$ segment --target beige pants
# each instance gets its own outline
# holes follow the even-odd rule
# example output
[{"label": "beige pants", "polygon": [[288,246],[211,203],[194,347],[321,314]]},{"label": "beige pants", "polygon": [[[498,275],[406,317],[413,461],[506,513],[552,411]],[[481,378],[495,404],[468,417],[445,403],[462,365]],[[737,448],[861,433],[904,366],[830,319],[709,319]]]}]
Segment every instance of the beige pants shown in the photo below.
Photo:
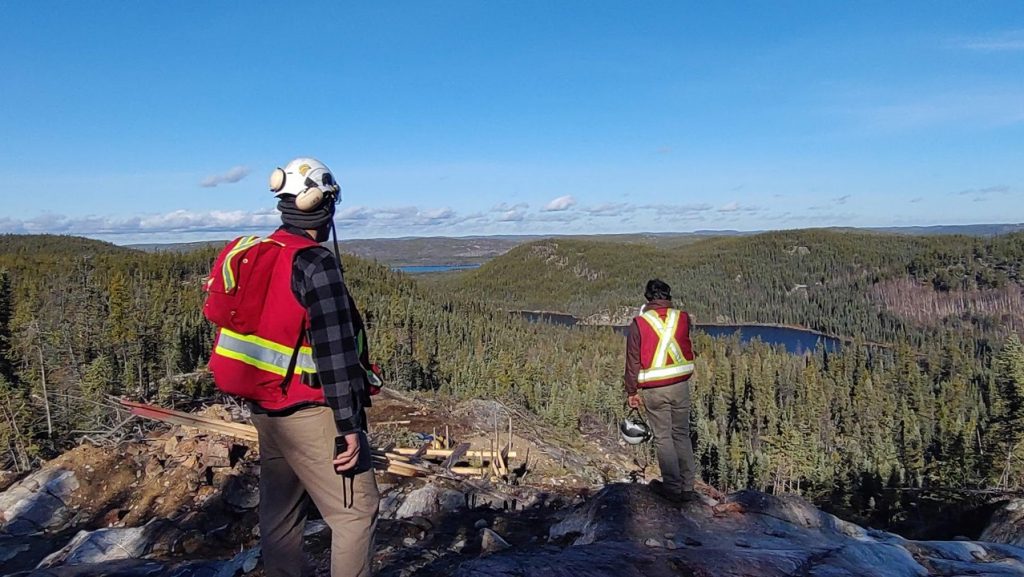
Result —
[{"label": "beige pants", "polygon": [[671,492],[690,491],[694,489],[696,470],[690,434],[691,389],[689,381],[662,387],[643,390],[642,394],[648,420],[654,431],[655,443],[664,486]]},{"label": "beige pants", "polygon": [[310,497],[332,531],[331,577],[369,577],[374,533],[378,514],[379,494],[372,469],[351,479],[337,474],[333,468],[336,428],[331,409],[325,407],[309,407],[286,416],[251,415],[259,435],[261,464],[259,520],[266,577],[301,577],[307,564],[303,551],[303,534],[307,513],[307,502]]}]

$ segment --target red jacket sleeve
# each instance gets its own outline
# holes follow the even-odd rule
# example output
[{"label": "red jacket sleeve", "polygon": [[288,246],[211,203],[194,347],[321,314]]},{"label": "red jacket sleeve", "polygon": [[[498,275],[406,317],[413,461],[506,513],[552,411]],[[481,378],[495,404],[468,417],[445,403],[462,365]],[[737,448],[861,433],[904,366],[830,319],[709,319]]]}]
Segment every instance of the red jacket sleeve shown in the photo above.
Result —
[{"label": "red jacket sleeve", "polygon": [[625,366],[624,383],[625,390],[627,395],[632,395],[637,392],[638,384],[638,376],[641,368],[640,363],[640,334],[639,327],[635,318],[630,326],[629,333],[627,337],[626,362]]}]

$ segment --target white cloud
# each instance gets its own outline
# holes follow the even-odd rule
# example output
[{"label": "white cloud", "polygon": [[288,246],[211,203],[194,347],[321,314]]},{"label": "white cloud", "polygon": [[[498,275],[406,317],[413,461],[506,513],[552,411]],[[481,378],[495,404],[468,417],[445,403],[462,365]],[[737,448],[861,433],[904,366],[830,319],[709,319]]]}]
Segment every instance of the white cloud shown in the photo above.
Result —
[{"label": "white cloud", "polygon": [[371,216],[370,210],[364,206],[355,206],[351,207],[348,207],[336,212],[335,217],[336,221],[353,221],[365,219]]},{"label": "white cloud", "polygon": [[498,204],[491,208],[491,212],[504,213],[514,210],[521,211],[525,210],[529,208],[529,204],[524,202],[518,203],[510,206],[507,202],[503,202]]},{"label": "white cloud", "polygon": [[850,199],[852,195],[848,194],[833,199],[837,205],[842,205],[846,204],[849,199]]},{"label": "white cloud", "polygon": [[576,205],[576,199],[570,195],[565,195],[552,200],[547,204],[543,210],[546,212],[556,212],[565,211]]},{"label": "white cloud", "polygon": [[996,33],[985,36],[976,37],[967,39],[959,44],[964,48],[977,51],[988,52],[1007,52],[1024,51],[1024,29]]},{"label": "white cloud", "polygon": [[719,208],[719,212],[733,212],[738,211],[741,207],[738,201],[733,201]]},{"label": "white cloud", "polygon": [[215,187],[221,184],[235,183],[240,181],[250,174],[250,168],[243,166],[236,166],[223,173],[208,176],[200,182],[200,186],[205,187]]},{"label": "white cloud", "polygon": [[503,212],[497,219],[498,222],[521,222],[525,220],[526,214],[523,210],[513,209]]}]

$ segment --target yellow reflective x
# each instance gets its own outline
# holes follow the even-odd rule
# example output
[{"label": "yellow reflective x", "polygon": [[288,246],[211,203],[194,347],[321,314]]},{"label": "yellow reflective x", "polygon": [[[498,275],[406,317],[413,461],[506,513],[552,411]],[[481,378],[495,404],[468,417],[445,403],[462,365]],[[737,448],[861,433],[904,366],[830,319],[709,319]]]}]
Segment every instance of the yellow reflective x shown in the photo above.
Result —
[{"label": "yellow reflective x", "polygon": [[694,371],[694,362],[690,359],[686,359],[679,344],[675,338],[681,316],[679,311],[675,309],[668,309],[664,322],[655,310],[645,312],[641,316],[651,327],[658,336],[659,340],[651,366],[640,371],[639,382],[647,382],[683,376],[690,374]]}]

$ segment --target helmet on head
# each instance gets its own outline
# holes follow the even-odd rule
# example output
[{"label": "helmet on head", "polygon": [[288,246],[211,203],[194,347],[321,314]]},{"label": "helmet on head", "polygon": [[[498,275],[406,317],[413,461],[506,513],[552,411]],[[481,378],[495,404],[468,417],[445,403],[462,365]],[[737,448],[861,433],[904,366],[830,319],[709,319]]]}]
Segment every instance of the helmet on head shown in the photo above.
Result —
[{"label": "helmet on head", "polygon": [[622,438],[627,444],[636,445],[646,442],[652,439],[653,435],[648,424],[643,419],[637,410],[631,414],[626,416],[620,424],[620,434]]},{"label": "helmet on head", "polygon": [[269,177],[269,189],[278,197],[285,195],[295,195],[295,204],[298,209],[305,212],[313,212],[325,202],[338,202],[340,198],[340,189],[328,167],[316,159],[304,157],[294,159],[283,168],[276,168]]}]

